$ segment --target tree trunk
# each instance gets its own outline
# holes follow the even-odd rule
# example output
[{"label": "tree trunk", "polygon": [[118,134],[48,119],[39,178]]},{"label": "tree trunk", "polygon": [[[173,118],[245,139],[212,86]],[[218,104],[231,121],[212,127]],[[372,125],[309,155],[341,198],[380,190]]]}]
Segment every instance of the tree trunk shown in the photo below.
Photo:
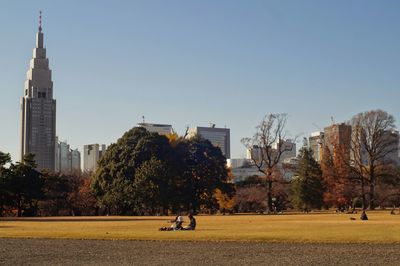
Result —
[{"label": "tree trunk", "polygon": [[0,217],[2,217],[4,212],[4,208],[5,210],[3,200],[3,198],[0,203]]},{"label": "tree trunk", "polygon": [[369,208],[370,210],[374,210],[375,208],[375,180],[374,167],[371,163],[370,168],[370,182],[369,195],[370,193],[369,202]]},{"label": "tree trunk", "polygon": [[272,181],[270,178],[268,181],[268,187],[267,198],[268,210],[268,214],[272,213],[273,212],[272,199]]},{"label": "tree trunk", "polygon": [[20,201],[21,200],[18,200],[18,203],[17,210],[18,208],[17,215],[19,217],[23,216],[22,215],[22,205]]},{"label": "tree trunk", "polygon": [[366,203],[365,192],[365,188],[364,179],[362,176],[361,181],[361,185],[362,201],[362,209],[365,210],[366,208]]},{"label": "tree trunk", "polygon": [[374,210],[375,208],[375,185],[371,182],[369,190],[370,190],[369,193],[370,194],[369,201],[369,208],[370,210]]}]

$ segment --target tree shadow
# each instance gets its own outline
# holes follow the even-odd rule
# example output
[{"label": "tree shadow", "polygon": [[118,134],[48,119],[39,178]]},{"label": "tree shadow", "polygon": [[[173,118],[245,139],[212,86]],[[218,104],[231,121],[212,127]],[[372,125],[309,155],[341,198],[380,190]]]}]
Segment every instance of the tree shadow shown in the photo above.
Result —
[{"label": "tree shadow", "polygon": [[126,221],[126,222],[133,221],[131,222],[140,221],[162,221],[162,219],[158,218],[88,218],[37,218],[13,217],[14,218],[2,218],[0,221],[7,221],[28,222],[113,222]]}]

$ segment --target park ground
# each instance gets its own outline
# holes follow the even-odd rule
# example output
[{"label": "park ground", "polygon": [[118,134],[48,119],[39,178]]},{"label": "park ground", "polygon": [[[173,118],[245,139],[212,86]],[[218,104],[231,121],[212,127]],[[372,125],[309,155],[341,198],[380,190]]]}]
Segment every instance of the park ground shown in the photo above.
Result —
[{"label": "park ground", "polygon": [[127,217],[121,216],[99,217],[57,217],[35,218],[0,218],[0,264],[14,265],[19,264],[53,265],[58,264],[119,264],[158,265],[182,262],[183,264],[202,265],[206,264],[221,265],[267,264],[272,265],[314,265],[323,263],[329,265],[397,265],[400,260],[400,215],[390,215],[389,211],[368,212],[369,221],[361,221],[358,214],[342,214],[330,213],[308,214],[197,216],[198,227],[196,231],[184,231],[162,232],[156,230],[162,226],[169,226],[168,221],[173,217]]}]

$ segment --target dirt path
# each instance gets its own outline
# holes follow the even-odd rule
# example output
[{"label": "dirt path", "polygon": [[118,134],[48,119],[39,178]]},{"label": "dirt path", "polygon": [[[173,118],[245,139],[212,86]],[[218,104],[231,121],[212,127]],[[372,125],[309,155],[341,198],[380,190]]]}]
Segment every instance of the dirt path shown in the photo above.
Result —
[{"label": "dirt path", "polygon": [[0,239],[0,264],[5,265],[211,265],[325,265],[399,265],[400,257],[400,245],[364,244],[296,244],[274,243],[214,242],[177,242],[159,241],[85,240],[15,239]]}]

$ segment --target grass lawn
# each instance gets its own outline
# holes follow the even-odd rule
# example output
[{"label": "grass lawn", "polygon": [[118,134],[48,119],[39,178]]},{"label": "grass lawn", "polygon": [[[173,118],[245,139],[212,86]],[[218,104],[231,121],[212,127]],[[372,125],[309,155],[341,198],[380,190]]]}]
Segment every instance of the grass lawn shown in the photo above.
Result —
[{"label": "grass lawn", "polygon": [[[330,213],[312,214],[255,215],[197,216],[197,231],[182,231],[160,232],[157,228],[170,225],[166,222],[174,217],[129,217],[121,216],[99,217],[62,217],[40,218],[0,218],[0,237],[25,238],[58,238],[81,239],[121,239],[144,240],[182,240],[205,241],[209,240],[218,241],[257,241],[280,242],[301,242],[342,243],[400,243],[400,215],[390,215],[388,211],[368,212],[369,221],[359,221],[359,214],[334,214]],[[353,216],[358,220],[349,220]],[[186,216],[184,226],[188,221]]]}]

